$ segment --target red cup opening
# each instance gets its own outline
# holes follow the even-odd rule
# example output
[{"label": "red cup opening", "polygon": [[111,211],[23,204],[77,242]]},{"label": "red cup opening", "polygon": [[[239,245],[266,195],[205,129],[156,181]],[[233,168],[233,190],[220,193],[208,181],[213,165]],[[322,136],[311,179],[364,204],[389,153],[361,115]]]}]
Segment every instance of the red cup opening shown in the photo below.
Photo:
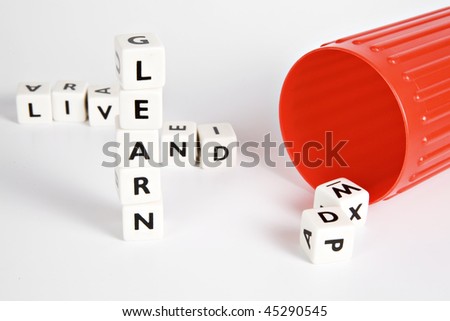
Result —
[{"label": "red cup opening", "polygon": [[285,79],[280,100],[280,125],[284,141],[294,143],[286,149],[296,164],[296,168],[307,182],[313,187],[339,177],[345,177],[369,190],[371,203],[383,199],[394,187],[401,173],[405,159],[406,145],[406,129],[401,107],[390,87],[379,73],[363,58],[338,48],[321,48],[303,56],[292,68]]}]

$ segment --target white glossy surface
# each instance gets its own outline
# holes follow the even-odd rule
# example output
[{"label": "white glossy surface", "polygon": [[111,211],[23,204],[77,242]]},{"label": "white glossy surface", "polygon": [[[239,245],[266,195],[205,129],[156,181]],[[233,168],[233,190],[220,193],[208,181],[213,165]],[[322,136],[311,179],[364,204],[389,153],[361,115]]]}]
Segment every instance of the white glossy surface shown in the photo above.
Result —
[{"label": "white glossy surface", "polygon": [[[449,1],[402,0],[373,2],[348,0],[321,2],[291,0],[281,1],[161,1],[137,0],[128,2],[112,0],[66,2],[43,0],[37,2],[18,0],[3,3],[0,29],[8,49],[0,50],[2,77],[0,84],[0,299],[57,300],[199,300],[396,300],[431,299],[450,300],[450,258],[449,171],[444,172],[393,198],[370,206],[370,216],[365,226],[358,230],[352,260],[335,264],[312,265],[300,249],[299,240],[301,212],[313,205],[313,189],[306,184],[295,170],[284,166],[285,158],[276,159],[276,169],[263,164],[252,168],[236,167],[230,170],[162,169],[162,178],[165,212],[165,234],[163,240],[147,242],[123,242],[121,206],[115,190],[113,169],[101,167],[103,144],[116,138],[114,128],[54,122],[43,126],[21,125],[16,122],[15,93],[19,81],[35,79],[53,83],[60,78],[81,79],[93,83],[109,83],[115,80],[113,40],[116,34],[139,31],[156,31],[166,46],[167,64],[164,110],[164,119],[188,119],[198,123],[231,122],[240,141],[260,141],[268,132],[279,143],[278,104],[280,88],[289,69],[301,55],[325,42],[445,6]],[[260,147],[255,153],[263,155]]]}]

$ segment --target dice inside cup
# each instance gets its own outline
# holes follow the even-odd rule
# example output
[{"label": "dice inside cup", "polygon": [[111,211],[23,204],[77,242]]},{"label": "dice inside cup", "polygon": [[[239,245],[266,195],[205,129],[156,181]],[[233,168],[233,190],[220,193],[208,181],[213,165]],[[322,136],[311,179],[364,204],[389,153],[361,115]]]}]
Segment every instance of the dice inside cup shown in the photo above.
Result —
[{"label": "dice inside cup", "polygon": [[369,193],[360,186],[345,178],[339,178],[320,185],[315,189],[314,202],[313,208],[304,210],[301,220],[300,245],[311,261],[315,264],[336,262],[350,259],[352,255],[355,235],[355,229],[365,224],[367,217],[369,201]]}]

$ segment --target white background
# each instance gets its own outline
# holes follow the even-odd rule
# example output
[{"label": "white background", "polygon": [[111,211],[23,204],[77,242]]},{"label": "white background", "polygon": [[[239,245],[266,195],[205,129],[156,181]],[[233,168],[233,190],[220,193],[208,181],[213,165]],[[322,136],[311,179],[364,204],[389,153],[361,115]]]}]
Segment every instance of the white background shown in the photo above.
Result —
[{"label": "white background", "polygon": [[113,37],[117,34],[150,31],[156,32],[166,46],[167,64],[167,82],[164,92],[164,119],[169,120],[191,120],[199,123],[225,121],[232,123],[241,141],[260,141],[269,131],[279,142],[278,97],[285,74],[299,57],[324,42],[443,7],[447,1],[110,1],[14,1],[0,2],[0,80],[0,300],[115,299],[120,300],[271,300],[450,299],[450,259],[449,170],[390,200],[372,205],[367,225],[358,231],[353,260],[343,263],[316,266],[309,263],[298,247],[300,212],[312,205],[313,192],[294,169],[282,167],[284,159],[278,159],[277,168],[270,168],[263,164],[255,168],[237,168],[229,170],[164,169],[162,174],[165,211],[165,238],[160,241],[138,243],[121,241],[121,206],[115,191],[113,170],[101,167],[103,144],[114,138],[114,128],[91,128],[86,124],[18,125],[15,112],[15,88],[19,81],[34,80],[54,82],[61,79],[85,80],[92,84],[107,84],[114,81]]}]

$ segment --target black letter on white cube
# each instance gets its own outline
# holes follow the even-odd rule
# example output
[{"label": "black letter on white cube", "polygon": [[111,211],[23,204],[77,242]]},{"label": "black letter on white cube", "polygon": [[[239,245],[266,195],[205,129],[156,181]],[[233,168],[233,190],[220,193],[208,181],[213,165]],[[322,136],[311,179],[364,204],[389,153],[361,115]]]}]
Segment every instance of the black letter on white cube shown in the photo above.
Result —
[{"label": "black letter on white cube", "polygon": [[147,186],[149,182],[148,178],[144,177],[137,177],[135,178],[134,179],[134,193],[135,195],[139,195],[139,190],[140,188],[145,192],[143,193],[149,194],[150,192]]},{"label": "black letter on white cube", "polygon": [[307,209],[302,212],[301,222],[300,245],[306,254],[313,263],[331,263],[349,259],[352,255],[354,240],[355,227],[342,209],[338,207],[325,207],[321,209]]},{"label": "black letter on white cube", "polygon": [[139,230],[139,222],[143,223],[148,229],[153,229],[153,214],[151,211],[149,214],[149,219],[147,222],[139,213],[135,213],[134,216],[134,226],[135,230]]},{"label": "black letter on white cube", "polygon": [[312,234],[312,232],[308,230],[304,229],[303,233],[309,249],[311,249],[310,241]]},{"label": "black letter on white cube", "polygon": [[333,240],[328,240],[323,243],[326,244],[331,244],[331,247],[333,251],[337,252],[341,250],[342,250],[344,243],[344,239],[337,239]]},{"label": "black letter on white cube", "polygon": [[314,195],[314,208],[318,208],[322,206],[331,207],[339,207],[344,211],[351,222],[357,226],[361,226],[365,224],[367,216],[369,204],[369,194],[365,189],[346,178],[342,177],[332,181],[326,182],[316,187]]},{"label": "black letter on white cube", "polygon": [[148,111],[148,107],[141,107],[141,104],[145,104],[148,103],[148,100],[135,100],[135,118],[138,119],[147,119],[150,117],[147,115],[141,115],[141,111]]}]

